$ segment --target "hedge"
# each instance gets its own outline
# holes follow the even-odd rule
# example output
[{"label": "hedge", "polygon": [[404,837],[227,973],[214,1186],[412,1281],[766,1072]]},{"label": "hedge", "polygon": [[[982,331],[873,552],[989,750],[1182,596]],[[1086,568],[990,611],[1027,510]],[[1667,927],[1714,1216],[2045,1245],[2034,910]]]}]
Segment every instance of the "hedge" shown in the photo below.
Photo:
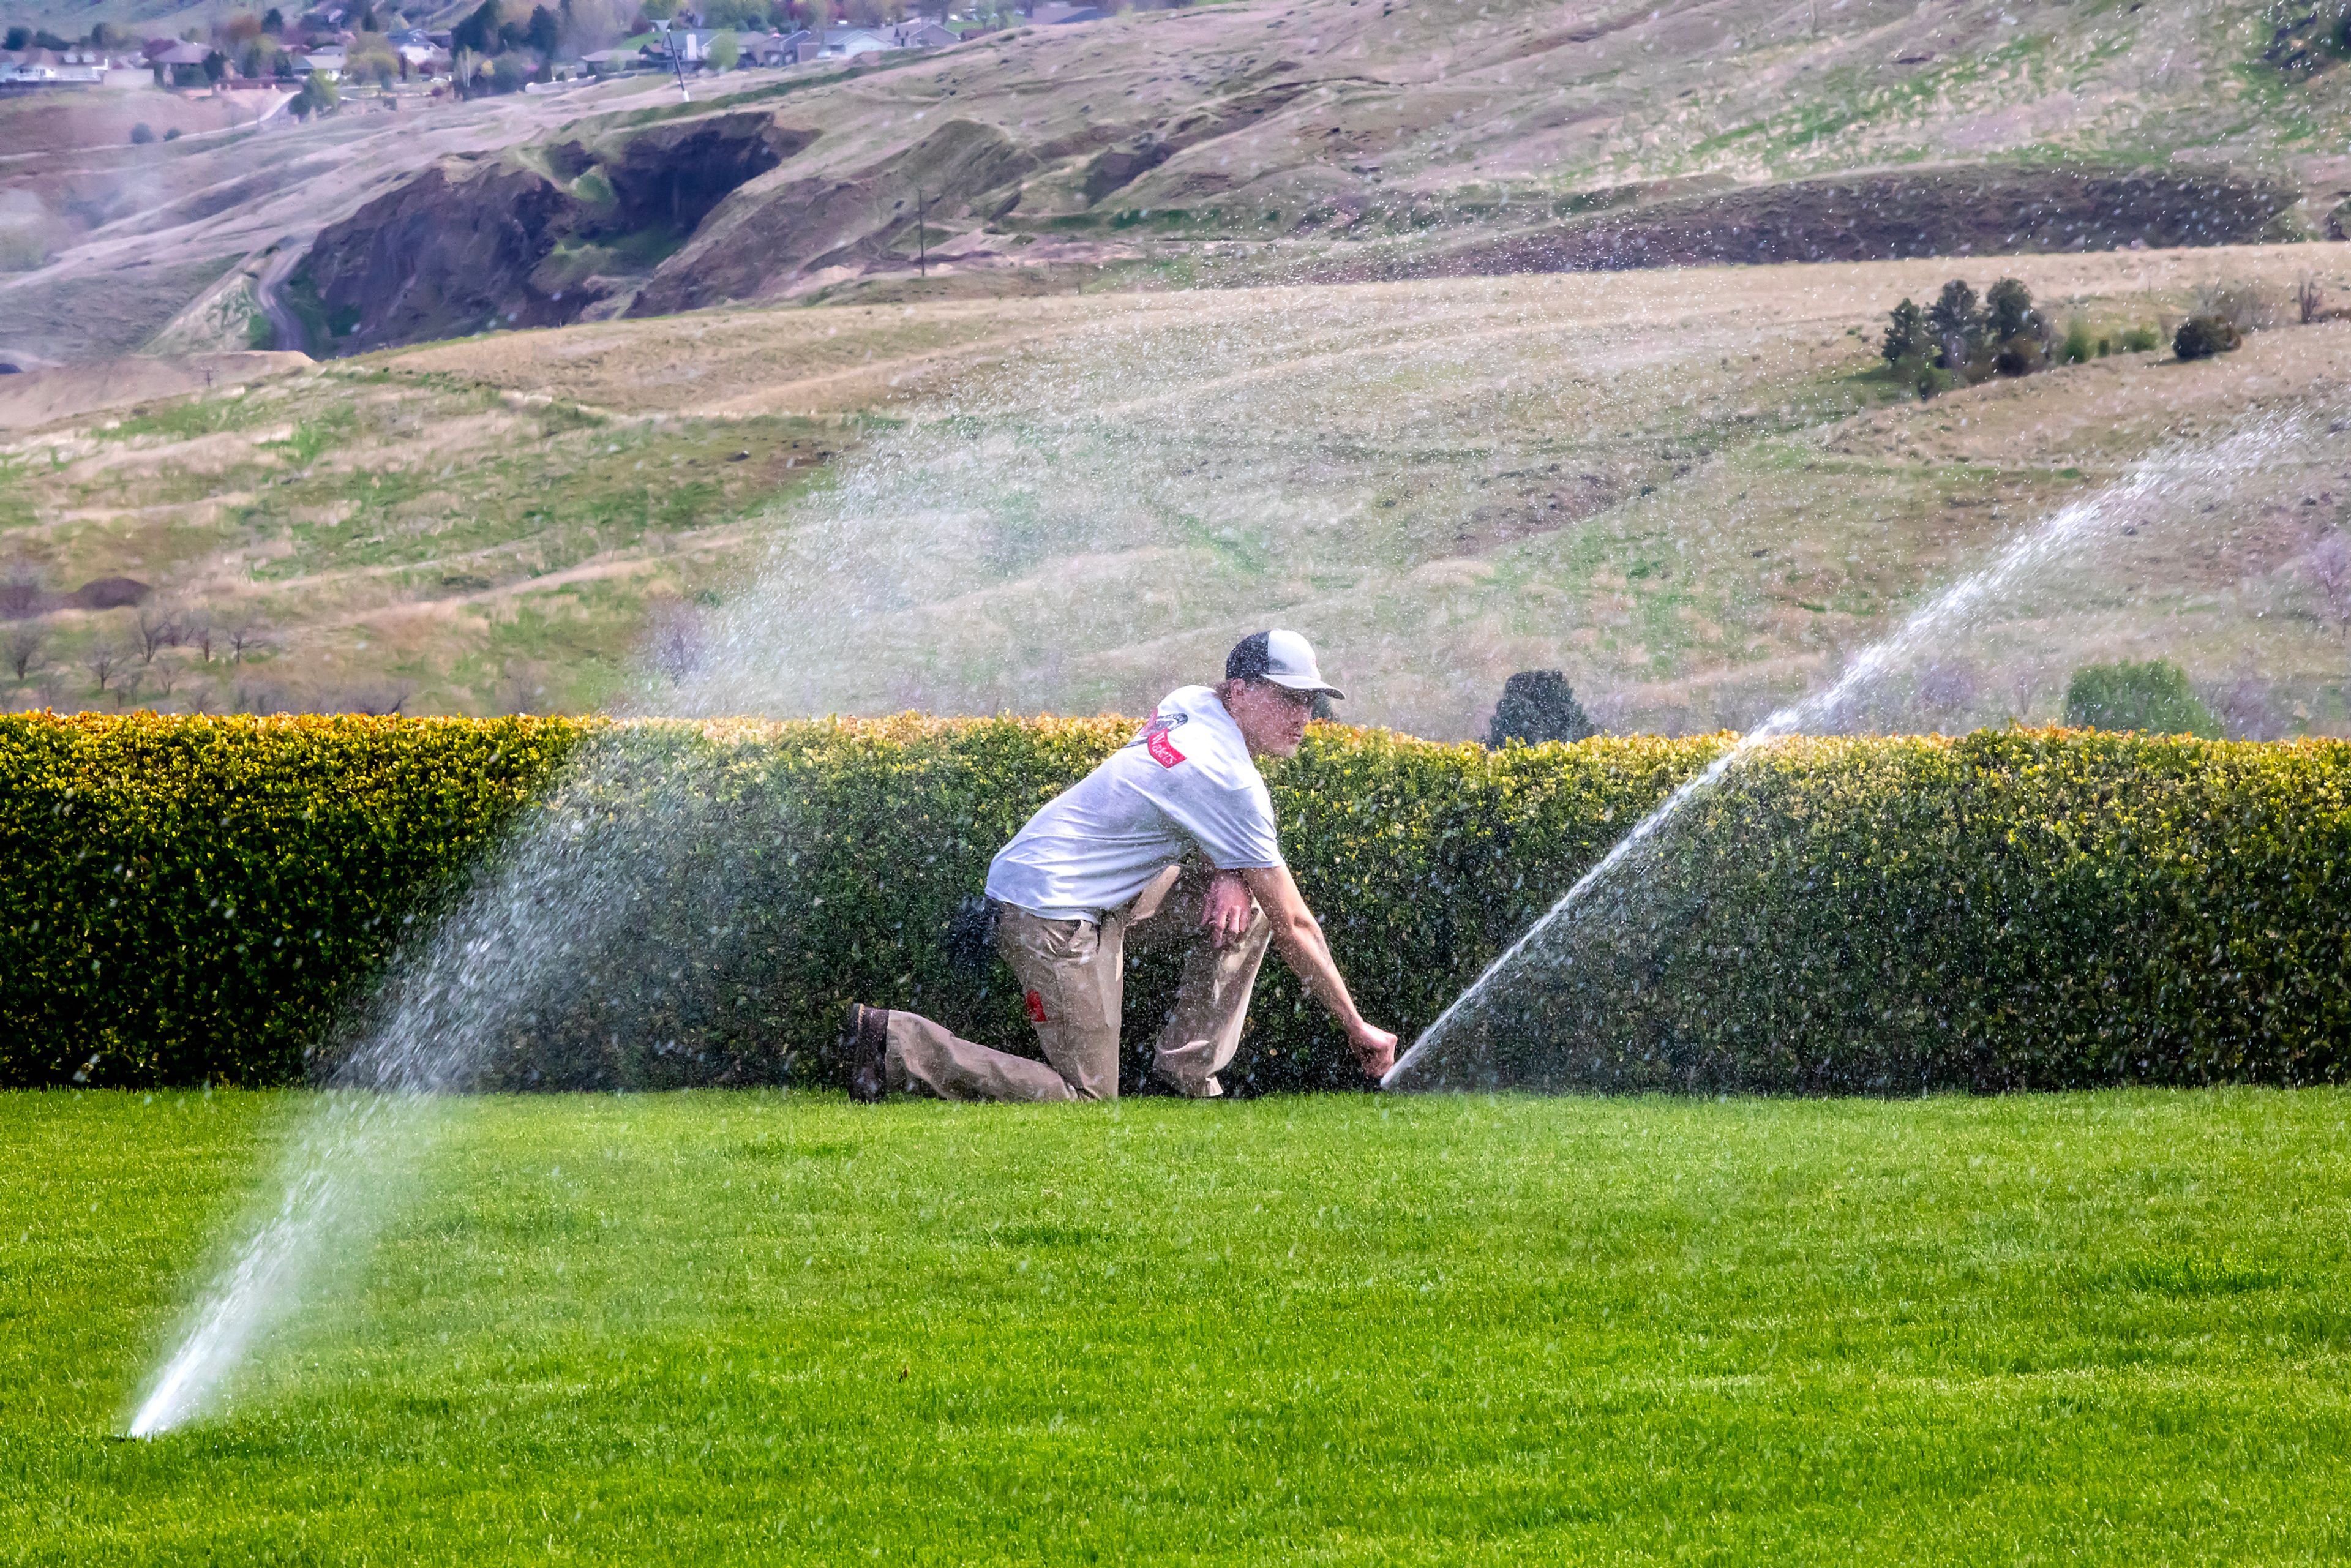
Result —
[{"label": "hedge", "polygon": [[18,1084],[82,1082],[121,1084],[284,1082],[302,1074],[306,1048],[324,1040],[399,940],[430,919],[527,803],[540,794],[583,732],[574,721],[525,719],[52,717],[35,714],[0,718],[0,1081]]},{"label": "hedge", "polygon": [[[324,1071],[369,1040],[465,1016],[473,1082],[494,1087],[633,1087],[829,1079],[841,1001],[916,1007],[981,1038],[1030,1049],[1004,970],[966,977],[945,958],[946,917],[1024,817],[1132,733],[1123,718],[766,723],[46,717],[0,720],[0,1076],[13,1083],[277,1082]],[[1896,1092],[2157,1082],[2335,1081],[2349,1075],[2350,747],[2325,740],[2271,745],[2022,729],[1949,738],[1791,740],[1766,749],[1714,789],[1449,1032],[1446,1082],[1568,1087]],[[1267,766],[1289,855],[1368,1014],[1410,1038],[1664,794],[1718,754],[1724,738],[1606,738],[1494,751],[1318,724],[1297,758]],[[1269,963],[1232,1082],[1244,1090],[1341,1086],[1356,1081],[1339,1035],[1278,963]],[[1128,988],[1131,1078],[1174,981],[1172,957],[1138,961]]]},{"label": "hedge", "polygon": [[2297,1084],[2351,1077],[2351,747],[2332,740],[2269,745],[2076,731],[2006,731],[1954,738],[1796,739],[1771,746],[1689,804],[1674,826],[1515,972],[1523,978],[1464,1009],[1453,1076],[1532,1086],[1798,1092],[2045,1089],[2135,1082]]}]

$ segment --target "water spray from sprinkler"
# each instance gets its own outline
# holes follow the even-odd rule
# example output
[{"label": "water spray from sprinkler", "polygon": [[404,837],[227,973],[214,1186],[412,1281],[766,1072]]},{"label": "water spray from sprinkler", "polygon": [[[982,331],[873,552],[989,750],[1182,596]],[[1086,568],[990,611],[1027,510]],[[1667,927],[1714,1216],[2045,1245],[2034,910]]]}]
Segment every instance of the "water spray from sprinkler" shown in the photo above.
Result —
[{"label": "water spray from sprinkler", "polygon": [[2191,494],[2199,495],[2256,470],[2307,434],[2299,418],[2262,418],[2209,447],[2165,452],[2141,464],[2116,485],[2060,508],[2037,528],[2014,538],[1990,565],[1953,585],[1912,615],[1895,633],[1856,654],[1828,687],[1774,712],[1650,811],[1576,881],[1560,900],[1440,1013],[1380,1082],[1383,1089],[1440,1088],[1455,1084],[1437,1058],[1453,1032],[1487,995],[1577,916],[1593,895],[1620,877],[1629,862],[1689,803],[1712,790],[1732,768],[1770,743],[1837,712],[1923,648],[1965,624],[1989,602],[2079,545],[2137,527]]}]

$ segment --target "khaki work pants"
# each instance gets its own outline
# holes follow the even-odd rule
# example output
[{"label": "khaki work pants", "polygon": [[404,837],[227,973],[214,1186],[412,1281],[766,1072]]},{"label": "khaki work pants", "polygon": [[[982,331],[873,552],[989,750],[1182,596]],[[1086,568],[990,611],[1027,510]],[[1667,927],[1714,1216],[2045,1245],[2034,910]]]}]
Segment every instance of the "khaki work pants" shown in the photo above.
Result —
[{"label": "khaki work pants", "polygon": [[1176,1004],[1156,1044],[1153,1076],[1188,1097],[1221,1095],[1217,1075],[1236,1053],[1256,977],[1270,939],[1270,922],[1254,904],[1245,934],[1219,950],[1201,925],[1208,875],[1172,866],[1131,904],[1096,921],[1044,919],[1013,906],[1001,909],[997,947],[1015,971],[1046,1060],[1040,1062],[967,1041],[917,1014],[889,1011],[885,1070],[890,1089],[946,1099],[1036,1102],[1117,1098],[1125,949],[1182,945],[1185,958]]}]

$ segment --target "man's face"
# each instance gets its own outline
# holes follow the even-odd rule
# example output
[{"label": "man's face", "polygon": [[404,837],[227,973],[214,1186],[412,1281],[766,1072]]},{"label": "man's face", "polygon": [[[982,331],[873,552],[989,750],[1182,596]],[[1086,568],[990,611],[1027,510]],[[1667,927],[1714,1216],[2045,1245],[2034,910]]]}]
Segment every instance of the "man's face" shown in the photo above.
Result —
[{"label": "man's face", "polygon": [[1285,758],[1295,753],[1301,740],[1312,705],[1311,694],[1295,692],[1264,680],[1225,682],[1223,698],[1252,756],[1270,755]]}]

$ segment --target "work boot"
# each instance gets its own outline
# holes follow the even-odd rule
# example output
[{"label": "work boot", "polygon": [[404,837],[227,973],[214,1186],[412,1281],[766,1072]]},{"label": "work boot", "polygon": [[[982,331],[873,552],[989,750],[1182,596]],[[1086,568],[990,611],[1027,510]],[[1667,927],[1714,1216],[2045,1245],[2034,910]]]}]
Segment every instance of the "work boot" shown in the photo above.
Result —
[{"label": "work boot", "polygon": [[886,1097],[886,1061],[888,1011],[852,1003],[848,1008],[842,1046],[850,1065],[849,1093],[853,1102],[876,1104]]}]

